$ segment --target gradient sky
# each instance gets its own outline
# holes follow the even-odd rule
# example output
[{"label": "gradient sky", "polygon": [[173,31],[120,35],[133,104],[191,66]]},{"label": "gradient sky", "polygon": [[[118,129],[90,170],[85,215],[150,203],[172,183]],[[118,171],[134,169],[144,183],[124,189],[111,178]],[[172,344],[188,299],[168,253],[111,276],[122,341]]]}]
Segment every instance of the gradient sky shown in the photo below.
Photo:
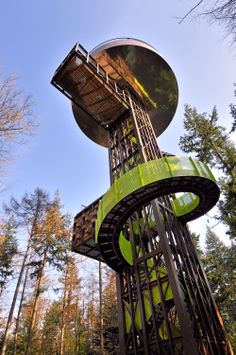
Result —
[{"label": "gradient sky", "polygon": [[[54,71],[78,40],[88,51],[105,40],[118,37],[134,37],[150,43],[167,61],[175,72],[178,81],[180,95],[178,109],[172,123],[159,139],[161,149],[180,155],[178,147],[179,138],[183,131],[183,107],[185,103],[196,106],[199,112],[209,112],[216,103],[223,125],[230,127],[229,103],[234,101],[233,95],[235,76],[235,53],[225,35],[223,28],[206,22],[198,18],[187,20],[179,26],[177,17],[184,15],[195,2],[188,0],[156,1],[126,0],[115,1],[43,0],[39,1],[29,0],[14,1],[10,0],[2,0],[1,4],[0,23],[0,67],[4,76],[14,73],[20,78],[19,84],[26,94],[31,94],[34,102],[34,111],[40,125],[36,133],[24,147],[18,147],[16,154],[16,161],[10,165],[4,179],[9,188],[0,196],[6,203],[11,195],[21,198],[26,191],[32,192],[36,187],[40,187],[52,193],[59,190],[66,211],[76,214],[81,208],[81,204],[86,205],[105,192],[109,185],[107,150],[90,141],[78,128],[73,117],[69,100],[65,97],[50,84]],[[199,219],[193,226],[197,230],[201,223]]]}]

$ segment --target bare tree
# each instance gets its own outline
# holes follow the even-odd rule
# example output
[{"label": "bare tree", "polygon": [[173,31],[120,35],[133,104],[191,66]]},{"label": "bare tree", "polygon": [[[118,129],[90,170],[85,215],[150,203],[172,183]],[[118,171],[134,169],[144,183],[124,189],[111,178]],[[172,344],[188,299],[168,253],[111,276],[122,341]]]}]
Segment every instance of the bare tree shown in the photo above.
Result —
[{"label": "bare tree", "polygon": [[192,14],[197,14],[205,17],[211,21],[219,24],[224,26],[227,35],[231,38],[234,44],[236,41],[236,0],[200,0],[180,19],[179,23],[181,23],[188,17]]},{"label": "bare tree", "polygon": [[4,78],[0,71],[0,174],[3,174],[3,167],[12,158],[12,154],[13,147],[17,144],[23,144],[26,140],[26,136],[32,134],[33,130],[36,126],[36,123],[33,114],[31,96],[25,96],[22,90],[18,86],[18,78],[13,75]]}]

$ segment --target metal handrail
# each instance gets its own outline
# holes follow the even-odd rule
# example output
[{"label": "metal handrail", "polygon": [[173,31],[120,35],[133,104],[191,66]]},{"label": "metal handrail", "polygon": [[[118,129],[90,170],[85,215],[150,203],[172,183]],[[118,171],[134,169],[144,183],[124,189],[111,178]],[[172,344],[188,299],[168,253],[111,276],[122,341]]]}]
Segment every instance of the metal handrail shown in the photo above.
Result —
[{"label": "metal handrail", "polygon": [[120,88],[116,81],[105,71],[89,53],[89,52],[84,49],[79,43],[75,48],[76,53],[84,60],[95,69],[97,74],[102,77],[111,88],[121,97],[122,97],[125,102],[125,103],[129,105],[129,97],[128,93],[124,90]]}]

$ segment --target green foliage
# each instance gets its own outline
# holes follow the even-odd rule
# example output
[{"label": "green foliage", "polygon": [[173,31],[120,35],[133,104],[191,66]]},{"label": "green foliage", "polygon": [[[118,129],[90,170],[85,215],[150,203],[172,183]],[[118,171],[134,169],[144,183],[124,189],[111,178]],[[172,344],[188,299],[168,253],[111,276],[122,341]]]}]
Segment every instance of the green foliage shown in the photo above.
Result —
[{"label": "green foliage", "polygon": [[218,114],[216,108],[214,107],[211,115],[199,114],[196,109],[186,105],[185,110],[185,119],[184,121],[185,135],[180,138],[180,148],[187,153],[194,153],[198,159],[207,164],[212,168],[216,168],[221,172],[222,176],[219,182],[222,193],[222,199],[220,200],[219,207],[220,214],[218,218],[228,227],[228,233],[232,239],[236,238],[236,154],[236,148],[230,138],[230,134],[225,132],[227,130],[218,123]]},{"label": "green foliage", "polygon": [[202,259],[203,253],[203,252],[200,246],[200,235],[193,232],[190,232],[190,235],[194,245],[195,249],[196,250],[198,255],[200,258],[201,259]]},{"label": "green foliage", "polygon": [[29,194],[27,192],[20,201],[16,200],[13,196],[10,200],[9,204],[4,204],[4,208],[7,214],[11,216],[14,216],[17,226],[23,227],[27,228],[28,232],[31,233],[35,230],[34,229],[38,223],[43,220],[44,213],[49,204],[49,196],[46,192],[39,188],[36,188],[34,192]]},{"label": "green foliage", "polygon": [[60,209],[62,208],[58,194],[56,194],[53,199],[54,200],[49,200],[41,219],[35,224],[32,237],[32,247],[36,256],[33,259],[38,258],[38,269],[34,259],[34,261],[36,268],[36,272],[41,269],[42,265],[43,255],[46,255],[46,264],[47,264],[59,270],[63,268],[64,264],[69,261],[68,252],[70,248],[70,236],[71,232],[70,228],[71,222],[69,215],[63,214]]},{"label": "green foliage", "polygon": [[44,254],[46,254],[46,263],[60,270],[66,261],[67,262],[70,239],[70,225],[71,223],[69,215],[61,213],[62,207],[60,203],[59,193],[56,193],[53,199],[50,199],[49,194],[38,187],[33,193],[26,193],[20,201],[16,200],[15,198],[11,198],[9,204],[4,206],[7,213],[11,216],[13,216],[18,226],[24,227],[28,231],[30,240],[30,245],[34,252],[34,256],[30,263],[31,267],[31,277],[37,276],[42,267],[42,262]]},{"label": "green foliage", "polygon": [[0,295],[1,295],[7,284],[10,278],[14,274],[13,259],[17,252],[17,246],[18,244],[16,238],[16,226],[15,222],[13,218],[9,218],[8,220],[4,222],[0,229],[0,285]]},{"label": "green foliage", "polygon": [[231,133],[234,132],[235,132],[236,128],[236,105],[231,104],[230,107],[230,111],[231,115],[233,118],[233,122],[232,126]]},{"label": "green foliage", "polygon": [[[105,275],[103,275],[102,299],[103,315],[103,326],[104,348],[103,355],[113,354],[115,355],[119,354],[119,346],[118,323],[116,295],[116,289],[115,272],[107,267],[103,266],[106,271]],[[100,324],[99,303],[96,297],[95,281],[93,277],[90,278],[88,288],[88,302],[84,320],[85,324],[85,331],[87,343],[85,345],[86,354],[101,354],[100,341]]]},{"label": "green foliage", "polygon": [[39,340],[37,323],[38,309],[42,296],[46,289],[43,280],[48,265],[60,271],[68,261],[68,255],[70,238],[70,216],[62,214],[60,200],[57,192],[52,200],[46,192],[38,188],[33,193],[24,195],[20,202],[14,198],[11,199],[9,204],[5,206],[5,211],[16,221],[16,225],[24,228],[20,229],[28,235],[28,242],[23,262],[14,297],[14,304],[11,314],[13,314],[16,298],[19,292],[19,288],[22,281],[22,277],[26,266],[30,271],[30,276],[33,281],[33,285],[34,291],[31,299],[30,312],[26,314],[28,318],[23,322],[24,328],[21,324],[21,333],[27,333],[27,337],[23,336],[24,339],[27,338],[25,350],[26,354],[32,353],[36,346],[36,342]]},{"label": "green foliage", "polygon": [[41,349],[43,354],[49,354],[47,355],[54,354],[58,354],[59,352],[60,327],[60,321],[62,304],[61,301],[54,301],[51,305],[47,311],[45,316],[44,323],[42,331],[43,336],[42,349]]},{"label": "green foliage", "polygon": [[232,240],[236,241],[236,177],[235,175],[234,179],[229,180],[231,179],[223,178],[219,179],[219,184],[221,191],[221,195],[222,197],[218,204],[219,212],[220,210],[220,215],[218,219],[223,221],[227,226],[228,228],[228,232],[227,232]]},{"label": "green foliage", "polygon": [[[224,223],[227,227],[227,231],[232,241],[231,246],[226,246],[211,229],[208,228],[206,239],[206,250],[204,254],[199,255],[205,266],[205,270],[215,299],[224,320],[232,345],[236,350],[236,313],[235,309],[236,299],[235,295],[236,283],[236,277],[235,273],[236,267],[235,251],[236,247],[233,242],[236,236],[236,149],[230,137],[230,133],[234,131],[236,127],[236,107],[232,103],[230,106],[233,123],[231,131],[227,133],[225,128],[220,125],[217,111],[215,107],[210,115],[205,114],[199,114],[196,109],[186,105],[185,110],[185,118],[184,122],[185,134],[180,139],[180,148],[186,153],[192,153],[203,162],[207,164],[212,168],[216,168],[221,174],[219,181],[221,192],[221,198],[218,205],[219,210],[219,214],[216,218]],[[198,240],[197,236],[193,235],[193,241],[198,250]]]},{"label": "green foliage", "polygon": [[219,169],[231,177],[234,177],[234,173],[236,162],[236,152],[235,147],[227,133],[225,128],[218,124],[218,114],[215,106],[211,114],[208,117],[205,113],[199,114],[196,109],[186,105],[185,108],[185,114],[184,127],[186,132],[185,135],[180,138],[180,148],[187,153],[195,153],[197,158],[203,162]]},{"label": "green foliage", "polygon": [[236,261],[235,257],[236,247],[233,243],[231,246],[226,246],[211,229],[208,228],[206,238],[206,251],[203,257],[203,261],[208,280],[216,302],[222,316],[233,347],[236,351],[236,310],[235,306],[236,302],[236,296],[235,292],[236,288]]},{"label": "green foliage", "polygon": [[[20,227],[21,233],[28,234],[27,256],[22,267],[22,275],[16,297],[22,286],[24,272],[30,270],[25,275],[25,281],[26,289],[22,290],[21,300],[15,304],[20,306],[19,327],[15,328],[10,321],[12,329],[17,329],[17,342],[12,331],[6,339],[7,349],[6,353],[13,354],[15,345],[17,354],[37,354],[41,352],[45,354],[66,354],[74,355],[101,354],[100,343],[100,327],[97,279],[91,275],[91,279],[86,279],[86,296],[82,294],[81,280],[75,260],[70,255],[70,219],[68,215],[62,213],[58,193],[51,199],[47,193],[40,189],[36,189],[32,194],[25,194],[21,200],[11,199],[9,204],[4,207],[10,217],[9,221],[14,221],[14,227]],[[116,299],[115,275],[109,271],[104,278],[103,300],[104,322],[104,354],[118,354],[118,333]],[[49,267],[57,272],[58,280],[53,279],[56,283],[57,295],[53,296],[53,302],[49,303],[45,292],[47,285],[44,275],[47,279]],[[11,228],[8,224],[8,234],[10,235]]]}]

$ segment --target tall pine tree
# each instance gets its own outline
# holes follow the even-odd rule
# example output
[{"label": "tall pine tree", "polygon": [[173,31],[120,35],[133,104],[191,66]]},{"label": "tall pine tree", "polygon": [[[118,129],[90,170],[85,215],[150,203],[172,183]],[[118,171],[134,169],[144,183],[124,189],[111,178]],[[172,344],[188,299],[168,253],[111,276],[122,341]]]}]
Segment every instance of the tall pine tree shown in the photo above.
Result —
[{"label": "tall pine tree", "polygon": [[206,252],[201,257],[204,263],[206,272],[214,297],[223,317],[226,326],[228,330],[232,346],[236,348],[236,313],[235,306],[236,302],[235,295],[236,281],[235,272],[236,268],[235,261],[236,219],[236,149],[234,144],[231,139],[231,134],[235,129],[235,105],[230,105],[233,122],[232,129],[228,132],[220,125],[217,110],[215,107],[210,115],[205,114],[199,114],[196,109],[186,105],[185,110],[185,119],[184,121],[185,135],[180,138],[180,146],[183,151],[187,153],[192,153],[203,162],[207,164],[212,168],[218,169],[220,176],[219,183],[221,191],[221,198],[218,205],[219,211],[217,218],[225,224],[227,228],[227,232],[231,239],[231,246],[226,246],[210,228],[207,229],[206,244]]},{"label": "tall pine tree", "polygon": [[16,224],[13,217],[9,217],[0,227],[0,236],[1,240],[0,245],[0,298],[5,287],[6,287],[9,280],[12,276],[14,272],[13,259],[17,252],[17,248],[16,229]]},{"label": "tall pine tree", "polygon": [[232,242],[231,246],[226,246],[210,228],[207,228],[206,243],[206,250],[202,259],[204,264],[208,280],[216,302],[223,318],[230,337],[231,343],[235,351],[236,349],[236,292],[235,294],[236,286],[236,261],[235,257],[236,247]]},{"label": "tall pine tree", "polygon": [[219,180],[222,196],[218,206],[219,208],[219,218],[227,227],[228,233],[231,239],[236,239],[236,155],[236,149],[231,139],[230,134],[225,131],[227,130],[218,123],[218,115],[216,107],[214,107],[212,113],[209,115],[205,114],[199,114],[196,109],[186,105],[185,110],[185,119],[184,121],[185,135],[180,138],[180,148],[187,153],[194,153],[196,157],[213,168],[217,168],[221,173],[221,177]]}]

